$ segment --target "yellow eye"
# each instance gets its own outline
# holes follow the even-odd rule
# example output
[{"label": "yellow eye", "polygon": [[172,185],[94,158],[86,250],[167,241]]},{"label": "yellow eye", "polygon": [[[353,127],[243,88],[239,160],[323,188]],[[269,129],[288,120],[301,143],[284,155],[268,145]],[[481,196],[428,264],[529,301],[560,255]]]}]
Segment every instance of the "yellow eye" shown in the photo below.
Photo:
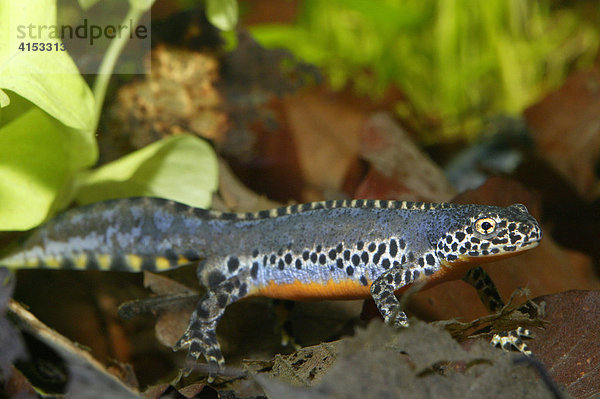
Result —
[{"label": "yellow eye", "polygon": [[496,222],[494,219],[490,218],[482,218],[478,220],[477,220],[475,224],[475,228],[478,233],[486,235],[491,233],[495,230],[496,226]]}]

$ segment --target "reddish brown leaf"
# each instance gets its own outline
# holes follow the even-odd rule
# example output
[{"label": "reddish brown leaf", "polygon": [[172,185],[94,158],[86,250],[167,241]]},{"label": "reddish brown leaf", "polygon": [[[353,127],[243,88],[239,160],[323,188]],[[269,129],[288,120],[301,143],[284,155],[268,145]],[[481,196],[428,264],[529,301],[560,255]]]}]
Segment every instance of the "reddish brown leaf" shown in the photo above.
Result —
[{"label": "reddish brown leaf", "polygon": [[383,113],[378,113],[369,118],[362,128],[360,139],[360,155],[372,165],[372,170],[358,188],[355,194],[355,198],[383,198],[440,202],[449,200],[454,196],[455,192],[439,167],[424,153],[418,148],[410,137],[391,117]]},{"label": "reddish brown leaf", "polygon": [[400,181],[393,177],[387,176],[381,172],[374,168],[371,168],[354,193],[354,198],[365,199],[392,199],[417,200],[418,198],[413,192]]},{"label": "reddish brown leaf", "polygon": [[148,399],[159,399],[163,398],[167,399],[175,399],[218,398],[220,397],[217,392],[212,388],[203,384],[193,384],[177,389],[173,386],[169,384],[162,384],[149,387],[144,393],[144,397]]},{"label": "reddish brown leaf", "polygon": [[181,283],[163,275],[153,273],[145,271],[143,274],[144,278],[144,286],[150,289],[154,294],[161,295],[195,294],[196,291]]},{"label": "reddish brown leaf", "polygon": [[537,303],[546,302],[546,314],[545,318],[550,324],[543,330],[536,330],[536,338],[531,341],[529,345],[534,354],[547,368],[553,379],[558,383],[565,386],[570,394],[577,398],[585,398],[600,394],[600,291],[571,291],[558,294],[536,298]]},{"label": "reddish brown leaf", "polygon": [[[358,136],[360,127],[366,117],[366,111],[355,104],[351,104],[340,98],[329,95],[321,90],[315,89],[301,92],[284,100],[285,112],[296,146],[302,174],[308,187],[316,187],[322,196],[322,190],[340,190],[346,174],[351,165],[356,159],[358,151],[359,141]],[[323,199],[310,197],[304,199]]]},{"label": "reddish brown leaf", "polygon": [[525,116],[532,129],[533,136],[539,149],[539,153],[575,187],[581,196],[589,199],[597,197],[600,193],[595,168],[599,161],[600,155],[600,92],[600,69],[596,68],[585,72],[579,72],[570,77],[562,87],[549,95],[540,102],[525,111]]}]

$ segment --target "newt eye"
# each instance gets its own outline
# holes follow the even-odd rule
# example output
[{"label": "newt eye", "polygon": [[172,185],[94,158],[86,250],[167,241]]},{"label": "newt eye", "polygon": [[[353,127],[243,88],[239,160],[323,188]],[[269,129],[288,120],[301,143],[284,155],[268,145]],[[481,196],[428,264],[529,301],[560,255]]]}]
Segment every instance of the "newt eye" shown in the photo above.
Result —
[{"label": "newt eye", "polygon": [[494,219],[485,217],[487,218],[482,218],[477,220],[475,224],[475,230],[481,234],[486,235],[491,233],[495,230],[496,226],[496,222]]}]

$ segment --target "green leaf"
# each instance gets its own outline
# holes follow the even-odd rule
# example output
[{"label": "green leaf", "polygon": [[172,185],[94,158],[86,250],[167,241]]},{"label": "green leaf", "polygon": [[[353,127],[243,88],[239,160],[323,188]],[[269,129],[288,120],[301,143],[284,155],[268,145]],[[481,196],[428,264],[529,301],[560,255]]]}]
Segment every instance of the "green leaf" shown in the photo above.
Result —
[{"label": "green leaf", "polygon": [[[0,230],[26,230],[34,227],[43,222],[57,205],[57,194],[68,185],[76,171],[91,164],[97,155],[89,148],[96,143],[90,143],[85,136],[59,122],[38,108],[31,106],[27,111],[0,128],[0,205]],[[15,102],[23,101],[16,95]],[[63,204],[69,200],[62,196]]]},{"label": "green leaf", "polygon": [[155,0],[129,0],[130,5],[131,7],[144,12],[150,9],[152,6]]},{"label": "green leaf", "polygon": [[190,135],[178,135],[161,140],[93,171],[84,173],[79,179],[77,201],[84,204],[107,199],[134,196],[156,196],[171,199],[194,206],[206,208],[210,206],[212,193],[217,189],[218,168],[215,153],[205,141]]},{"label": "green leaf", "polygon": [[2,90],[0,88],[0,108],[2,108],[8,106],[10,103],[10,99],[6,93]]},{"label": "green leaf", "polygon": [[130,3],[131,7],[135,8],[144,12],[150,10],[155,1],[156,0],[130,0]]},{"label": "green leaf", "polygon": [[[36,30],[40,27],[56,26],[56,5],[54,0],[23,0],[19,1],[4,1],[0,2],[0,37],[0,88],[9,89],[28,99],[66,125],[74,128],[91,131],[94,123],[94,101],[91,91],[79,73],[77,67],[66,51],[23,51],[18,48],[21,43],[59,43],[58,39],[49,37],[49,29]],[[1,98],[0,105],[7,106],[6,99]],[[29,34],[29,25],[33,26],[32,35]]]},{"label": "green leaf", "polygon": [[238,7],[237,0],[207,0],[206,16],[210,23],[222,30],[227,31],[235,29],[238,19]]},{"label": "green leaf", "polygon": [[82,9],[86,10],[90,8],[96,4],[99,0],[78,0],[79,4]]}]

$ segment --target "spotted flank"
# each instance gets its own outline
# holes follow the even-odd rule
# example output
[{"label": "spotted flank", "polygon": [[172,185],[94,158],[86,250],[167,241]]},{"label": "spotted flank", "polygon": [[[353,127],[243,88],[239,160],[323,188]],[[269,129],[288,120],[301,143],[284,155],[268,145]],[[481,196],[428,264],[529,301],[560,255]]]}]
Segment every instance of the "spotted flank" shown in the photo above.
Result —
[{"label": "spotted flank", "polygon": [[225,363],[216,337],[215,326],[228,305],[248,296],[263,296],[285,299],[343,299],[373,297],[387,324],[404,327],[408,321],[395,295],[419,280],[427,287],[447,280],[463,278],[475,287],[491,309],[501,306],[501,299],[489,286],[486,275],[470,270],[478,263],[513,255],[536,246],[542,235],[539,225],[522,204],[502,207],[375,200],[340,200],[309,203],[250,213],[225,213],[195,208],[167,200],[152,198],[135,198],[104,202],[70,210],[52,220],[34,232],[19,250],[0,260],[0,264],[14,268],[88,269],[128,271],[162,271],[190,263],[198,263],[197,274],[201,283],[209,290],[199,303],[183,336],[175,348],[188,348],[188,359],[192,362],[204,357],[216,371]]}]

